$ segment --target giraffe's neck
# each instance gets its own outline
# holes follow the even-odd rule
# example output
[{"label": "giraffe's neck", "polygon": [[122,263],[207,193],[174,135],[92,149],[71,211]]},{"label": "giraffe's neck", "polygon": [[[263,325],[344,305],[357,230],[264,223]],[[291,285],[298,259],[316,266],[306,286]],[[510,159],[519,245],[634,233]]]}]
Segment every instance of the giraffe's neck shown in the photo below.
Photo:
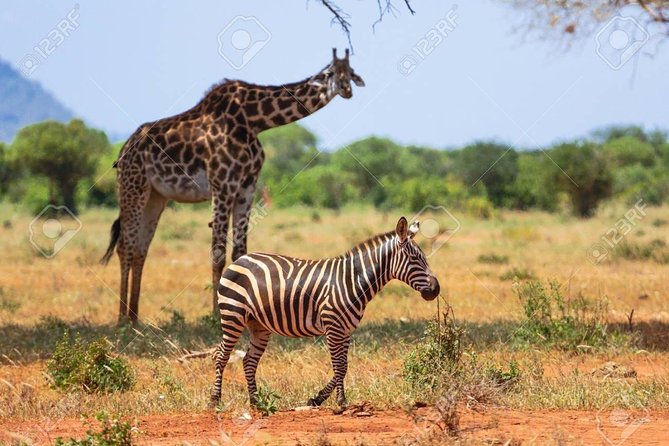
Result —
[{"label": "giraffe's neck", "polygon": [[302,82],[277,86],[255,87],[247,93],[247,101],[244,107],[248,121],[255,133],[294,122],[311,114],[327,105],[334,98],[334,93],[329,90],[327,83],[317,75]]}]

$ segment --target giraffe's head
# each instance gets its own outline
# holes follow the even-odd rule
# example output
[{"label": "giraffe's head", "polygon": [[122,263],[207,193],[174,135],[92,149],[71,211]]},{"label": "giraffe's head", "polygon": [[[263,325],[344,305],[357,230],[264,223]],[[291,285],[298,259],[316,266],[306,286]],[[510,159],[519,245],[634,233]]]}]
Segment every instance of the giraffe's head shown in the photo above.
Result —
[{"label": "giraffe's head", "polygon": [[392,262],[392,276],[397,279],[402,281],[421,293],[422,298],[429,301],[434,299],[440,294],[440,284],[428,265],[425,255],[417,243],[413,240],[419,229],[419,222],[415,222],[409,227],[405,217],[401,217],[396,225],[395,236],[392,242],[397,244]]},{"label": "giraffe's head", "polygon": [[341,59],[337,58],[336,48],[333,48],[333,61],[323,70],[322,74],[328,90],[328,95],[332,98],[337,95],[347,99],[352,97],[352,93],[351,82],[360,87],[365,86],[363,79],[353,71],[349,63],[349,50],[345,49],[345,56]]}]

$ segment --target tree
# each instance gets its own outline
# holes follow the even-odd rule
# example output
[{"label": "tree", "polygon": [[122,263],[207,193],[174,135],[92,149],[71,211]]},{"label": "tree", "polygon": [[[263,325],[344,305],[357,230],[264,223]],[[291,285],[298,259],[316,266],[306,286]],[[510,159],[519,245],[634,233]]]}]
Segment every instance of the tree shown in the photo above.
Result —
[{"label": "tree", "polygon": [[652,27],[665,37],[669,36],[669,2],[665,0],[598,0],[592,1],[570,0],[513,0],[509,2],[518,10],[527,13],[525,27],[531,31],[535,31],[562,36],[576,36],[589,34],[610,20],[622,9],[627,9],[630,15],[635,16],[649,31]]},{"label": "tree", "polygon": [[88,128],[81,120],[73,119],[67,124],[54,121],[47,121],[25,127],[20,130],[11,146],[11,157],[16,161],[17,165],[25,169],[31,174],[45,177],[49,184],[49,203],[57,204],[58,200],[62,200],[62,204],[72,211],[76,213],[75,192],[79,181],[90,176],[94,173],[101,156],[111,150],[110,144],[104,132]]},{"label": "tree", "polygon": [[605,155],[615,167],[621,167],[639,164],[645,167],[652,167],[657,161],[656,153],[654,147],[650,144],[633,136],[623,136],[618,138],[610,140],[602,146],[602,150]]},{"label": "tree", "polygon": [[612,176],[609,165],[599,146],[590,142],[562,143],[550,151],[550,157],[556,164],[549,173],[550,177],[560,190],[566,192],[570,199],[574,213],[581,217],[588,217],[592,216],[598,205],[602,200],[612,196]]},{"label": "tree", "polygon": [[266,158],[261,174],[263,179],[278,179],[288,176],[293,176],[310,164],[318,161],[317,157],[318,151],[316,147],[317,139],[313,133],[298,124],[289,124],[261,133],[260,138]]},{"label": "tree", "polygon": [[7,148],[4,143],[0,142],[0,197],[4,196],[8,188],[9,182],[12,177],[12,169],[11,169],[7,154]]},{"label": "tree", "polygon": [[510,191],[518,173],[518,155],[513,149],[494,143],[479,142],[464,148],[455,155],[453,170],[466,184],[474,186],[480,182],[485,187],[488,197],[493,204],[498,207],[505,205],[505,201]]},{"label": "tree", "polygon": [[519,154],[518,163],[518,174],[511,188],[510,196],[507,205],[517,209],[524,210],[535,208],[553,212],[557,207],[558,202],[556,190],[553,186],[552,180],[547,177],[546,172],[552,162],[541,151],[534,152],[524,152]]},{"label": "tree", "polygon": [[[350,35],[351,31],[350,15],[341,8],[335,0],[318,0],[332,15],[332,22],[340,26],[347,38],[350,45],[351,41]],[[394,15],[397,10],[392,0],[376,0],[376,5],[378,9],[378,18],[375,24],[383,20],[384,17],[389,13]],[[413,15],[415,12],[412,7],[410,0],[403,0],[404,5],[409,12]]]},{"label": "tree", "polygon": [[404,170],[400,160],[404,149],[389,139],[376,137],[370,137],[355,142],[338,150],[332,157],[332,162],[337,169],[350,175],[351,184],[358,193],[358,199],[369,202],[377,206],[386,201],[388,192],[386,186],[386,182],[404,178]]}]

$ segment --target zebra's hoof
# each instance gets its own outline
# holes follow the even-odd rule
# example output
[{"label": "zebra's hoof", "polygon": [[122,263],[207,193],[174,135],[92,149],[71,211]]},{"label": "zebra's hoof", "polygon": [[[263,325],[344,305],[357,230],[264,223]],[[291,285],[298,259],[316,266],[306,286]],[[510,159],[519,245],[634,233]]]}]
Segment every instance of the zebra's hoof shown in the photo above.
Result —
[{"label": "zebra's hoof", "polygon": [[323,402],[315,398],[310,398],[307,402],[307,406],[314,407],[319,407],[322,403]]}]

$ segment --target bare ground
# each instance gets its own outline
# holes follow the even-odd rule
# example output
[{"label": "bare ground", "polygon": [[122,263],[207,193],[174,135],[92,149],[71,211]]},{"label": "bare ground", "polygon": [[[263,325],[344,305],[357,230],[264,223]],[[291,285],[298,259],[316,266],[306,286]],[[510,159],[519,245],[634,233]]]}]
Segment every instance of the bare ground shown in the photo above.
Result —
[{"label": "bare ground", "polygon": [[[606,411],[599,413],[588,411],[523,411],[494,408],[476,412],[463,407],[459,409],[460,418],[458,437],[449,437],[434,423],[439,419],[435,410],[425,408],[407,412],[401,410],[352,412],[336,415],[329,409],[279,412],[269,417],[254,417],[250,420],[232,419],[227,415],[210,412],[183,414],[165,414],[140,417],[132,423],[140,430],[134,437],[138,444],[174,445],[179,444],[233,445],[360,444],[409,444],[441,442],[448,443],[460,439],[466,442],[495,444],[620,444],[628,440],[630,444],[661,445],[669,438],[669,410],[653,411]],[[35,444],[51,444],[59,437],[81,437],[94,423],[84,419],[65,419],[61,420],[9,422],[0,428],[0,441],[17,442],[21,440]]]}]

